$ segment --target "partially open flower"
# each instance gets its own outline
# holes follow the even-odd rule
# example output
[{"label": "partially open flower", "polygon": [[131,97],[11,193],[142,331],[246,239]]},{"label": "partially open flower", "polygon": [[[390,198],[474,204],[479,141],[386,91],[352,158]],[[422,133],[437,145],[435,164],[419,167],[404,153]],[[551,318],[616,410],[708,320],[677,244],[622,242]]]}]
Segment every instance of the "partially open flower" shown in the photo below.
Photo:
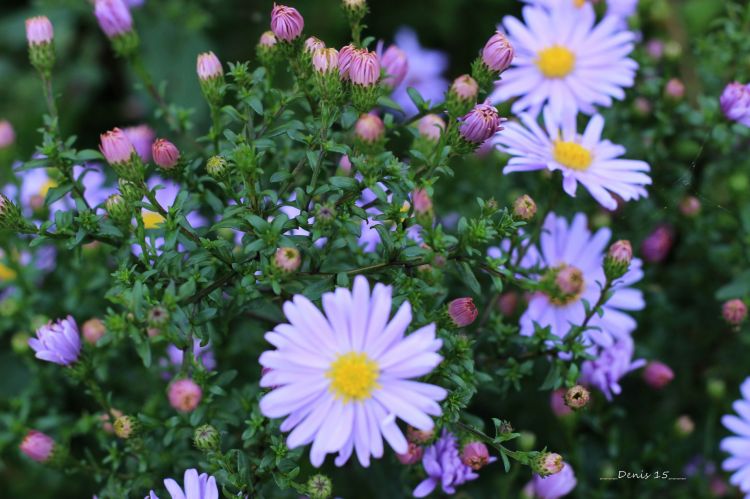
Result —
[{"label": "partially open flower", "polygon": [[39,16],[26,19],[26,35],[29,46],[42,45],[52,43],[54,36],[54,32],[53,27],[49,19],[45,16]]},{"label": "partially open flower", "polygon": [[69,366],[77,361],[79,357],[81,349],[80,337],[77,325],[74,319],[70,316],[52,323],[52,322],[40,327],[36,332],[36,338],[29,339],[29,345],[36,353],[37,358],[45,361],[54,363],[65,366]]},{"label": "partially open flower", "polygon": [[259,45],[265,47],[272,47],[277,44],[277,40],[274,34],[270,31],[265,31],[261,36],[259,40]]},{"label": "partially open flower", "polygon": [[311,36],[305,40],[304,49],[307,53],[312,54],[316,52],[316,50],[326,48],[326,44],[321,40],[317,37]]},{"label": "partially open flower", "polygon": [[536,473],[543,477],[556,474],[562,470],[564,465],[562,457],[559,454],[555,453],[544,452],[538,457],[532,465],[532,467]]},{"label": "partially open flower", "polygon": [[485,65],[494,72],[503,72],[509,67],[514,57],[514,49],[507,37],[502,33],[498,31],[488,40],[482,52],[482,59]]},{"label": "partially open flower", "polygon": [[277,38],[288,42],[292,41],[300,36],[304,27],[304,20],[300,13],[294,8],[282,5],[274,4],[271,15],[271,29]]},{"label": "partially open flower", "polygon": [[503,129],[501,125],[503,120],[499,115],[496,108],[489,104],[478,104],[466,115],[461,120],[461,124],[459,128],[460,135],[467,141],[479,145]]}]

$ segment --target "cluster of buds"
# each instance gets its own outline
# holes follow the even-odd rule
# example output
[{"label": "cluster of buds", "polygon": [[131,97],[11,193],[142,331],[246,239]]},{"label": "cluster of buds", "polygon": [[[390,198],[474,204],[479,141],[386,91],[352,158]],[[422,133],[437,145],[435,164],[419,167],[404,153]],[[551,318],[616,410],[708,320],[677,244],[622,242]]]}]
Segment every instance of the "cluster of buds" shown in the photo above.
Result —
[{"label": "cluster of buds", "polygon": [[604,265],[605,274],[608,280],[613,281],[623,276],[629,269],[633,256],[633,251],[630,242],[626,240],[619,240],[611,245],[605,258]]},{"label": "cluster of buds", "polygon": [[224,74],[221,62],[213,52],[209,51],[198,55],[197,59],[196,70],[204,97],[212,107],[218,107],[221,103],[223,96],[224,78]]},{"label": "cluster of buds", "polygon": [[28,45],[30,62],[40,73],[48,77],[51,71],[55,61],[55,54],[53,42],[54,36],[54,32],[53,27],[49,19],[45,16],[39,16],[30,18],[26,20],[26,34]]},{"label": "cluster of buds", "polygon": [[120,178],[137,183],[143,182],[144,172],[144,166],[132,143],[123,130],[116,128],[105,133],[100,136],[100,150],[106,160]]},{"label": "cluster of buds", "polygon": [[454,326],[460,328],[466,327],[472,324],[476,319],[478,315],[478,311],[471,297],[464,297],[453,300],[448,304],[447,311],[449,317]]},{"label": "cluster of buds", "polygon": [[133,27],[133,20],[129,9],[124,0],[96,0],[94,13],[102,30],[110,40],[117,55],[124,57],[130,57],[135,54],[139,46],[139,39],[137,33]]}]

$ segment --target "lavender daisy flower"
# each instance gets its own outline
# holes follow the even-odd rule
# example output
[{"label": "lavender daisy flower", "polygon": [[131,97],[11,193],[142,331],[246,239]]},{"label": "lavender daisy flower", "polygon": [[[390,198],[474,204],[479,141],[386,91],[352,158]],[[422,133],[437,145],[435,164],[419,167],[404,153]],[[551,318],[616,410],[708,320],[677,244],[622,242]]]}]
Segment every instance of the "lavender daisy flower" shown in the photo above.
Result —
[{"label": "lavender daisy flower", "polygon": [[618,395],[622,392],[618,381],[630,372],[643,366],[646,362],[642,358],[633,362],[634,346],[633,340],[628,336],[624,336],[608,347],[599,347],[595,360],[587,360],[582,365],[580,383],[598,388],[609,401],[614,395]]},{"label": "lavender daisy flower", "polygon": [[[212,348],[209,343],[202,347],[199,339],[195,338],[193,341],[193,354],[195,359],[204,366],[206,370],[211,371],[216,368],[216,362]],[[171,365],[178,367],[182,365],[184,355],[184,351],[178,348],[171,343],[167,348],[166,352]]]},{"label": "lavender daisy flower", "polygon": [[533,497],[541,499],[558,499],[570,493],[576,487],[577,483],[572,467],[568,464],[564,463],[563,468],[560,472],[546,477],[542,477],[536,474],[528,486]]},{"label": "lavender daisy flower", "polygon": [[742,398],[733,402],[733,408],[737,415],[723,415],[722,424],[734,434],[721,440],[720,446],[721,450],[731,455],[722,464],[722,469],[728,472],[733,472],[730,478],[730,483],[740,488],[746,497],[750,496],[750,376],[739,386]]},{"label": "lavender daisy flower", "polygon": [[[521,334],[528,336],[534,335],[534,322],[543,327],[549,326],[553,334],[562,338],[567,334],[572,324],[582,324],[586,315],[583,299],[594,305],[598,300],[605,277],[603,266],[605,251],[612,232],[604,227],[592,235],[587,226],[587,217],[583,214],[577,214],[570,225],[564,217],[550,213],[545,220],[540,239],[539,250],[530,250],[521,265],[538,264],[547,269],[540,279],[553,277],[555,281],[562,281],[563,287],[573,285],[562,297],[552,297],[540,292],[532,295],[527,309],[520,319]],[[595,314],[588,324],[595,329],[589,329],[583,334],[586,340],[606,347],[613,344],[614,339],[628,336],[636,327],[636,321],[624,311],[641,310],[645,305],[642,292],[629,287],[643,277],[641,260],[634,258],[628,272],[613,285],[611,297],[604,306],[602,315]],[[568,282],[557,278],[561,275],[571,277]]]},{"label": "lavender daisy flower", "polygon": [[54,323],[51,322],[39,328],[36,332],[37,338],[32,338],[28,340],[28,344],[36,353],[36,358],[61,365],[68,366],[76,362],[80,354],[81,346],[80,336],[77,325],[71,315],[66,318],[60,319]]},{"label": "lavender daisy flower", "polygon": [[260,386],[274,388],[260,400],[261,413],[270,418],[287,417],[280,427],[283,432],[291,431],[287,439],[287,446],[294,448],[311,443],[310,461],[319,468],[328,453],[338,452],[335,465],[342,466],[355,450],[361,466],[369,466],[371,456],[379,459],[383,454],[383,436],[397,454],[407,453],[408,443],[396,422],[397,417],[415,428],[426,431],[435,426],[431,416],[440,416],[441,409],[437,402],[446,396],[446,390],[437,386],[410,380],[430,373],[442,360],[438,352],[443,342],[435,337],[435,324],[429,324],[406,336],[404,334],[412,319],[410,302],[404,302],[390,321],[393,287],[376,284],[371,293],[367,278],[357,275],[352,290],[339,288],[322,296],[323,313],[302,295],[296,295],[282,307],[289,323],[279,325],[264,337],[277,349],[263,352],[259,363],[269,370],[261,377]]},{"label": "lavender daisy flower", "polygon": [[426,101],[430,101],[434,105],[443,101],[445,92],[448,88],[449,82],[443,76],[443,72],[447,69],[448,63],[447,55],[441,51],[426,49],[421,46],[415,31],[409,28],[403,27],[398,30],[395,37],[395,45],[402,50],[408,61],[408,68],[402,81],[395,89],[392,95],[393,100],[399,104],[407,115],[415,115],[418,111],[406,91],[410,87],[416,89]]},{"label": "lavender daisy flower", "polygon": [[545,103],[549,103],[553,115],[559,120],[563,115],[575,116],[579,111],[593,115],[596,106],[610,107],[613,99],[622,100],[625,96],[623,88],[632,86],[638,65],[634,60],[627,58],[634,47],[635,34],[620,28],[620,20],[614,16],[607,16],[597,24],[593,7],[588,3],[579,8],[557,6],[547,9],[537,6],[525,6],[522,11],[525,24],[513,17],[504,17],[503,23],[516,54],[511,67],[503,73],[503,78],[491,96],[491,101],[497,103],[520,96],[511,108],[514,114],[528,109],[535,116]]},{"label": "lavender daisy flower", "polygon": [[422,462],[425,471],[428,477],[417,486],[413,492],[414,497],[420,498],[429,495],[440,484],[445,494],[454,494],[456,491],[455,487],[479,477],[469,466],[463,463],[460,456],[456,437],[444,429],[440,438],[435,443],[424,451]]},{"label": "lavender daisy flower", "polygon": [[[205,473],[199,475],[196,469],[187,469],[184,474],[184,488],[179,485],[176,481],[170,478],[164,480],[164,484],[172,499],[219,499],[219,493],[215,478]],[[152,489],[149,494],[145,499],[160,499]]]},{"label": "lavender daisy flower", "polygon": [[608,209],[613,210],[618,207],[614,194],[627,201],[649,196],[644,186],[653,183],[647,173],[651,168],[646,162],[618,158],[626,152],[624,147],[601,138],[605,118],[597,114],[591,118],[582,135],[578,134],[575,115],[560,117],[548,105],[543,112],[543,128],[538,125],[535,117],[526,113],[520,114],[521,123],[508,123],[503,132],[494,138],[500,149],[512,156],[504,170],[504,174],[515,172],[540,170],[561,171],[563,180],[563,188],[568,195],[575,197],[579,181],[595,200]]}]

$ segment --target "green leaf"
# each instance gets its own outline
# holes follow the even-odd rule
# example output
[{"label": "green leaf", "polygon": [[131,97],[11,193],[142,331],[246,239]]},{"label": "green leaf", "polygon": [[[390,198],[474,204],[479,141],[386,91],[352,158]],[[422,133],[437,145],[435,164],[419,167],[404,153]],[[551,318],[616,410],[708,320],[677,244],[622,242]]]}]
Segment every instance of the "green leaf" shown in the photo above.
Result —
[{"label": "green leaf", "polygon": [[329,182],[334,186],[343,190],[354,190],[358,188],[358,183],[356,179],[350,177],[338,176],[334,176],[329,179]]},{"label": "green leaf", "polygon": [[470,265],[466,262],[460,262],[457,266],[458,273],[463,282],[471,289],[474,294],[478,295],[482,295],[481,286],[476,277]]},{"label": "green leaf", "polygon": [[407,87],[407,93],[412,101],[419,110],[422,110],[425,106],[425,101],[421,95],[416,89],[412,87]]}]

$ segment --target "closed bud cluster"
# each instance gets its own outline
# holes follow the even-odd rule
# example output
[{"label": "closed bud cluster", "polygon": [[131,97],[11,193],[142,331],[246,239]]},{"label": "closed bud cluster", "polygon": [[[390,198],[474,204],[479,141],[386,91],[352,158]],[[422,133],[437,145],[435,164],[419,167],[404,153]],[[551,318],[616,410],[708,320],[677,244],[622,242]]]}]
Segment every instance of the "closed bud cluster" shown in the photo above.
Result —
[{"label": "closed bud cluster", "polygon": [[490,457],[488,449],[484,443],[477,441],[475,441],[465,444],[461,452],[461,461],[467,466],[477,471],[487,465],[490,461]]},{"label": "closed bud cluster", "polygon": [[228,172],[227,163],[226,159],[222,156],[216,155],[209,158],[206,164],[206,170],[209,175],[216,179],[221,179],[225,177]]},{"label": "closed bud cluster", "polygon": [[588,403],[590,399],[590,393],[588,389],[580,385],[576,385],[566,390],[564,397],[565,405],[574,410],[578,410],[584,408]]},{"label": "closed bud cluster", "polygon": [[54,32],[53,27],[49,19],[45,16],[39,16],[30,18],[26,20],[26,34],[29,50],[29,56],[31,64],[39,71],[46,76],[48,76],[54,64],[55,59],[54,44],[53,46]]},{"label": "closed bud cluster", "polygon": [[95,15],[101,29],[111,41],[114,49],[117,54],[122,57],[128,57],[134,55],[139,45],[139,40],[137,34],[133,28],[133,22],[131,14],[127,5],[123,0],[95,0]]},{"label": "closed bud cluster", "polygon": [[448,305],[448,314],[452,322],[455,326],[460,328],[469,326],[475,321],[478,315],[478,311],[471,297],[463,297],[451,301]]},{"label": "closed bud cluster", "polygon": [[206,99],[211,106],[218,106],[221,102],[223,96],[224,74],[221,62],[213,52],[209,51],[204,53],[199,54],[197,58],[196,69],[202,91]]},{"label": "closed bud cluster", "polygon": [[559,473],[564,467],[562,456],[556,453],[542,452],[532,463],[532,470],[542,477],[553,475]]},{"label": "closed bud cluster", "polygon": [[459,132],[462,138],[467,142],[477,145],[481,144],[503,129],[501,125],[504,119],[500,117],[495,107],[489,104],[478,104],[468,113],[461,119],[461,124],[459,128]]},{"label": "closed bud cluster", "polygon": [[142,182],[144,174],[144,167],[133,145],[124,132],[119,127],[105,133],[100,136],[100,151],[119,177],[134,182]]},{"label": "closed bud cluster", "polygon": [[121,415],[115,419],[113,426],[114,432],[117,437],[125,440],[133,438],[138,435],[140,428],[140,424],[134,417],[127,415]]},{"label": "closed bud cluster", "polygon": [[404,51],[395,45],[391,45],[380,57],[380,64],[383,69],[385,76],[382,81],[383,85],[391,89],[398,87],[402,83],[408,72],[409,66],[407,55]]},{"label": "closed bud cluster", "polygon": [[482,51],[482,60],[485,66],[497,74],[501,73],[509,67],[514,57],[514,49],[510,42],[504,34],[498,31],[488,40]]},{"label": "closed bud cluster", "polygon": [[513,206],[513,216],[521,220],[529,221],[536,215],[537,207],[533,199],[529,195],[525,194],[516,199]]},{"label": "closed bud cluster", "polygon": [[325,475],[320,474],[316,474],[311,476],[306,485],[307,493],[310,499],[327,499],[331,497],[332,493],[332,482],[330,478]]},{"label": "closed bud cluster", "polygon": [[271,29],[276,38],[285,42],[290,42],[300,37],[304,27],[304,20],[298,10],[292,7],[274,4],[271,15]]},{"label": "closed bud cluster", "polygon": [[220,437],[219,433],[215,427],[209,424],[205,424],[195,429],[193,436],[193,441],[196,448],[204,452],[218,451],[220,447]]},{"label": "closed bud cluster", "polygon": [[605,274],[608,279],[612,281],[621,277],[629,270],[633,255],[632,247],[629,241],[625,240],[619,240],[611,245],[605,258],[604,265]]},{"label": "closed bud cluster", "polygon": [[283,247],[277,249],[275,254],[274,261],[275,266],[284,272],[290,273],[298,270],[301,264],[301,256],[298,249],[291,247]]},{"label": "closed bud cluster", "polygon": [[154,163],[161,168],[165,170],[172,170],[177,166],[180,159],[180,151],[173,143],[165,139],[157,139],[152,146],[152,155]]}]

